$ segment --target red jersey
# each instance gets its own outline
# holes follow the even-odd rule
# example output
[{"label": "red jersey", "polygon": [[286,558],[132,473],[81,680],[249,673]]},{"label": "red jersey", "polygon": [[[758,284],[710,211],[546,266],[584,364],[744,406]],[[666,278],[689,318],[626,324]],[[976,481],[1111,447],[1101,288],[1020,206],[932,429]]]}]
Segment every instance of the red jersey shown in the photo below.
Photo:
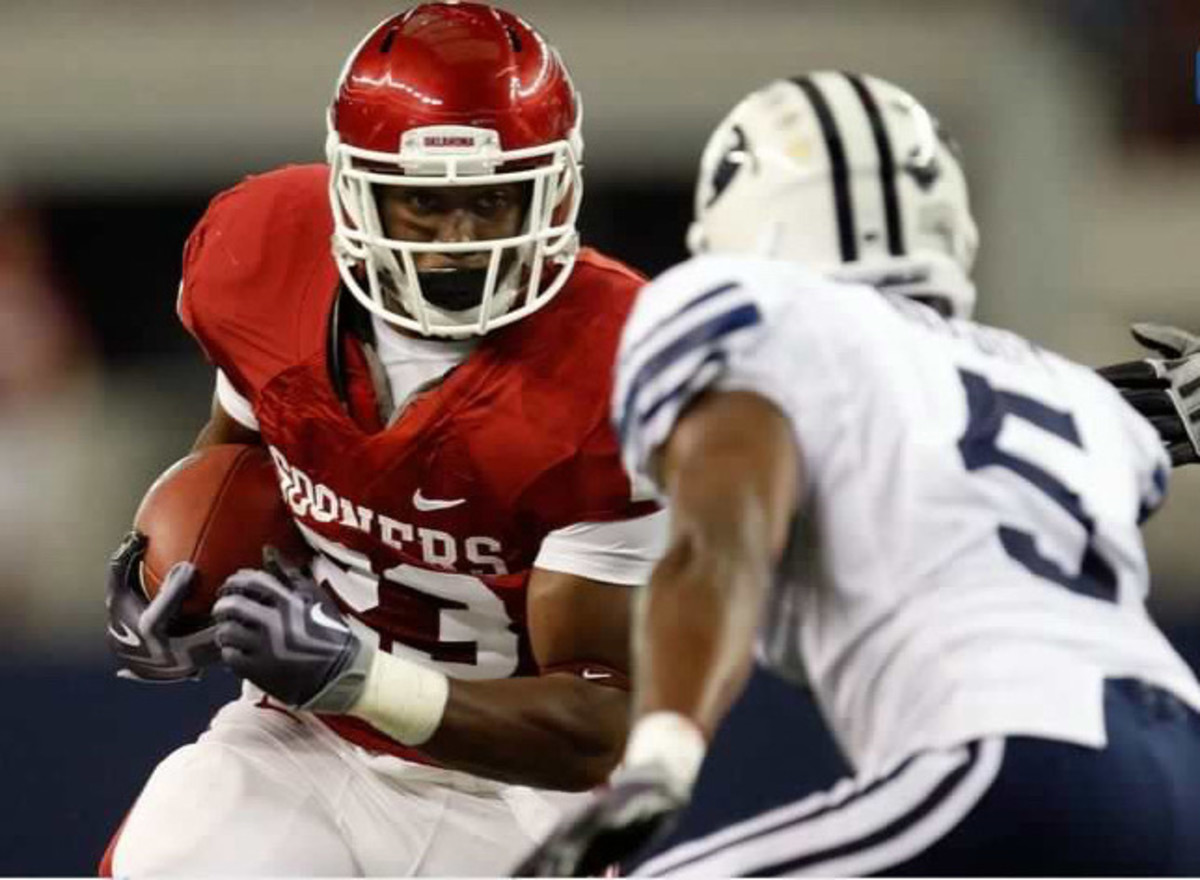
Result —
[{"label": "red jersey", "polygon": [[[585,249],[556,299],[531,316],[482,338],[477,348],[438,385],[414,399],[388,428],[380,424],[368,370],[357,340],[348,336],[330,342],[340,282],[329,244],[332,230],[326,165],[293,166],[248,179],[215,198],[186,245],[178,314],[212,361],[250,402],[278,469],[283,494],[315,550],[314,574],[329,587],[364,638],[377,639],[380,647],[440,669],[451,677],[481,679],[536,674],[525,625],[525,587],[540,545],[549,532],[575,523],[633,518],[654,511],[652,504],[634,502],[608,416],[612,368],[622,324],[643,279],[624,265]],[[420,759],[419,755],[347,715],[325,719],[339,732],[360,744]]]}]

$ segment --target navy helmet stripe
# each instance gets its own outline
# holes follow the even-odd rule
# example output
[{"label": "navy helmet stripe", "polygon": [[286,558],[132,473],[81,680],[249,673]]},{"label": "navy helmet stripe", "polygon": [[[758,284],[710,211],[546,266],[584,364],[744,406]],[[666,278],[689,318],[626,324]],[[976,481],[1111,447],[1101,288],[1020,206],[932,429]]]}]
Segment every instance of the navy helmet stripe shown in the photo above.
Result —
[{"label": "navy helmet stripe", "polygon": [[905,254],[902,224],[896,181],[896,166],[890,138],[878,102],[860,74],[844,73],[862,104],[870,123],[879,158],[879,178],[883,197],[888,247],[890,255],[899,256]]},{"label": "navy helmet stripe", "polygon": [[811,104],[819,122],[829,157],[842,262],[850,262],[858,259],[857,236],[849,187],[849,167],[842,138],[831,109],[825,97],[811,77],[803,76],[792,80],[803,92]]}]

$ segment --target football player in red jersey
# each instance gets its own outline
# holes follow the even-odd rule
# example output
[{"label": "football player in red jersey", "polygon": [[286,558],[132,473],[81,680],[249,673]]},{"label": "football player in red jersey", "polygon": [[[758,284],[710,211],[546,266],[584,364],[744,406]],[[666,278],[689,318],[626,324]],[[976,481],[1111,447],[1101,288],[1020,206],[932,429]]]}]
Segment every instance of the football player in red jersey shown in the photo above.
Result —
[{"label": "football player in red jersey", "polygon": [[207,631],[172,635],[169,620],[191,581],[186,565],[173,570],[153,603],[142,599],[136,577],[144,540],[132,536],[113,559],[109,580],[110,643],[129,677],[159,680],[187,679],[219,655],[246,680],[243,697],[220,710],[206,734],[159,764],[110,848],[103,867],[121,874],[496,875],[553,825],[561,810],[607,777],[624,743],[627,713],[629,585],[643,582],[662,545],[665,515],[629,484],[606,413],[619,329],[642,279],[627,267],[579,246],[575,220],[582,191],[579,99],[556,52],[531,26],[507,12],[474,3],[430,3],[388,19],[362,40],[341,74],[329,115],[328,165],[292,166],[246,180],[214,200],[186,246],[178,312],[217,370],[212,417],[196,443],[263,442],[276,462],[282,491],[314,554],[308,571],[280,558],[226,581]]}]

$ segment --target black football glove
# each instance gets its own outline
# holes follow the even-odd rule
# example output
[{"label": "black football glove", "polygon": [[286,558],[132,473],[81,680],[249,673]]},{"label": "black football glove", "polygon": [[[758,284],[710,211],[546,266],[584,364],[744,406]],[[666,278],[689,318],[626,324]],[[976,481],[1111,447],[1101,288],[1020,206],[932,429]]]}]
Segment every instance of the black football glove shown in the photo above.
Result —
[{"label": "black football glove", "polygon": [[148,540],[141,532],[131,531],[109,561],[106,596],[108,645],[120,662],[119,677],[146,682],[172,682],[199,678],[202,668],[219,660],[214,627],[210,625],[190,632],[180,631],[181,607],[194,583],[194,567],[188,563],[179,563],[171,568],[153,600],[147,600],[141,585],[140,568]]},{"label": "black football glove", "polygon": [[671,784],[658,765],[647,766],[619,772],[610,787],[576,814],[562,821],[538,847],[513,869],[513,877],[579,877],[603,875],[609,867],[633,855],[653,840],[668,833],[686,800]]},{"label": "black football glove", "polygon": [[264,570],[244,569],[229,577],[221,587],[213,610],[221,658],[233,671],[291,707],[340,714],[353,706],[360,696],[376,650],[355,635],[337,606],[306,572],[288,563],[273,547],[264,549]]},{"label": "black football glove", "polygon": [[1179,329],[1156,324],[1138,323],[1131,326],[1133,337],[1146,348],[1162,357],[1127,362],[1101,368],[1097,371],[1118,389],[1126,401],[1150,421],[1158,432],[1175,467],[1200,462],[1200,438],[1197,423],[1200,419],[1200,337]]}]

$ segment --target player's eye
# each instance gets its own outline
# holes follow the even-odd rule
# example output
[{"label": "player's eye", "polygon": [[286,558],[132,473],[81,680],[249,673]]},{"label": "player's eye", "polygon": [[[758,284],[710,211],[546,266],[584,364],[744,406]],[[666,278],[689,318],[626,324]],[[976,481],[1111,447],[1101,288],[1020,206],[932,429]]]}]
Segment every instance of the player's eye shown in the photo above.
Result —
[{"label": "player's eye", "polygon": [[412,188],[403,191],[400,197],[400,202],[407,211],[419,215],[426,215],[436,213],[441,209],[441,201],[436,193],[416,188]]},{"label": "player's eye", "polygon": [[482,216],[493,217],[507,209],[512,203],[513,197],[507,190],[498,188],[482,191],[474,200],[473,208],[476,213]]}]

